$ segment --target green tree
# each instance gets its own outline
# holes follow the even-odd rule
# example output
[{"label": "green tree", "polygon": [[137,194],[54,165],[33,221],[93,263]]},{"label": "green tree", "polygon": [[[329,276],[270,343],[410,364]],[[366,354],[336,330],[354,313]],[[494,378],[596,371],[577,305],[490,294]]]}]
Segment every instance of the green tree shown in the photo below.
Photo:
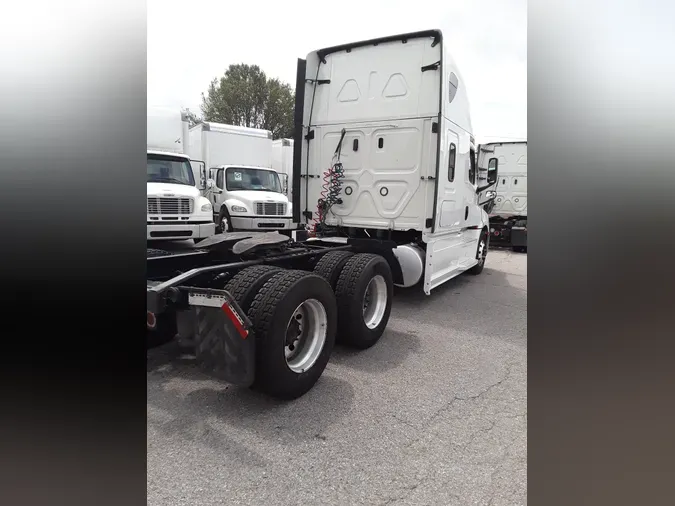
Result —
[{"label": "green tree", "polygon": [[212,80],[206,93],[202,93],[202,112],[204,121],[211,121],[234,125],[270,130],[275,138],[293,137],[294,93],[291,86],[276,79],[269,79],[258,65],[234,64],[229,66],[223,77]]}]

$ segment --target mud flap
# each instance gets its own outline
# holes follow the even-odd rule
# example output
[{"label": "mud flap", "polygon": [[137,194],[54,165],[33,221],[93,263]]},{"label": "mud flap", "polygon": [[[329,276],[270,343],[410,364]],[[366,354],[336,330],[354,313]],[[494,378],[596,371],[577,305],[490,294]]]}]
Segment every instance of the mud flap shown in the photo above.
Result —
[{"label": "mud flap", "polygon": [[520,226],[513,226],[511,229],[511,245],[514,247],[527,247],[527,231],[526,227]]},{"label": "mud flap", "polygon": [[196,310],[195,352],[198,363],[204,372],[226,382],[239,386],[251,386],[255,376],[255,338],[248,333],[251,325],[247,317],[228,292],[224,290],[208,289],[191,289],[188,296],[189,305]]}]

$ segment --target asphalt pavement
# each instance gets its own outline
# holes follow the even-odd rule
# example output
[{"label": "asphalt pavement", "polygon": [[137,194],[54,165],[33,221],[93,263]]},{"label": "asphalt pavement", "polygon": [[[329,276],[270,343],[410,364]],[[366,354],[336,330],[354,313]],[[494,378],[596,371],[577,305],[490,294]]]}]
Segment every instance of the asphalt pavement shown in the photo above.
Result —
[{"label": "asphalt pavement", "polygon": [[425,296],[420,289],[397,290],[389,325],[380,341],[371,349],[359,352],[337,346],[322,378],[310,392],[294,402],[280,402],[251,391],[219,383],[200,373],[192,358],[174,343],[148,351],[147,398],[147,489],[149,506],[254,505],[526,505],[527,473],[527,254],[492,250],[481,276],[461,275]]}]

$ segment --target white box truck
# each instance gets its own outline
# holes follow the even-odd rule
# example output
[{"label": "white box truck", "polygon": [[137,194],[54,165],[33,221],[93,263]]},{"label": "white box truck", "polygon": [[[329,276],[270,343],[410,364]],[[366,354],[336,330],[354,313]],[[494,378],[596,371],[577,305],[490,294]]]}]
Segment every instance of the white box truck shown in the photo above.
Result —
[{"label": "white box truck", "polygon": [[148,107],[147,122],[147,240],[180,240],[193,239],[196,243],[215,234],[212,205],[208,199],[202,196],[196,185],[193,166],[186,152],[186,144],[188,140],[188,121],[186,116],[178,110],[158,107]]},{"label": "white box truck", "polygon": [[481,145],[479,151],[478,166],[499,172],[495,189],[497,193],[495,200],[487,205],[486,209],[490,216],[490,231],[492,240],[508,245],[515,251],[527,252],[527,141],[517,141],[513,142],[495,142]]},{"label": "white box truck", "polygon": [[190,152],[193,157],[204,160],[208,169],[210,179],[215,180],[203,194],[212,200],[214,219],[219,231],[227,232],[238,231],[281,231],[289,233],[292,229],[291,210],[288,199],[283,193],[280,178],[272,168],[272,135],[271,131],[229,125],[211,122],[204,122],[190,129]]}]

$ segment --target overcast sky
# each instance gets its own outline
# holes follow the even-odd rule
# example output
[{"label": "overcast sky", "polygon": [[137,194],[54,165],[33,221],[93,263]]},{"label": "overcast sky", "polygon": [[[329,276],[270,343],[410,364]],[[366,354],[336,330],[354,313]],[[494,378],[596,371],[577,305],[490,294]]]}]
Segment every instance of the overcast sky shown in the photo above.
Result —
[{"label": "overcast sky", "polygon": [[478,142],[500,138],[507,140],[527,138],[527,0],[415,0],[411,1],[347,0],[328,2],[302,0],[237,2],[222,0],[148,0],[148,104],[175,107],[186,107],[200,114],[201,96],[212,79],[223,74],[228,65],[235,63],[258,64],[269,77],[277,77],[295,87],[296,61],[314,49],[381,36],[433,28],[440,28],[465,82],[469,96],[474,132]]}]

